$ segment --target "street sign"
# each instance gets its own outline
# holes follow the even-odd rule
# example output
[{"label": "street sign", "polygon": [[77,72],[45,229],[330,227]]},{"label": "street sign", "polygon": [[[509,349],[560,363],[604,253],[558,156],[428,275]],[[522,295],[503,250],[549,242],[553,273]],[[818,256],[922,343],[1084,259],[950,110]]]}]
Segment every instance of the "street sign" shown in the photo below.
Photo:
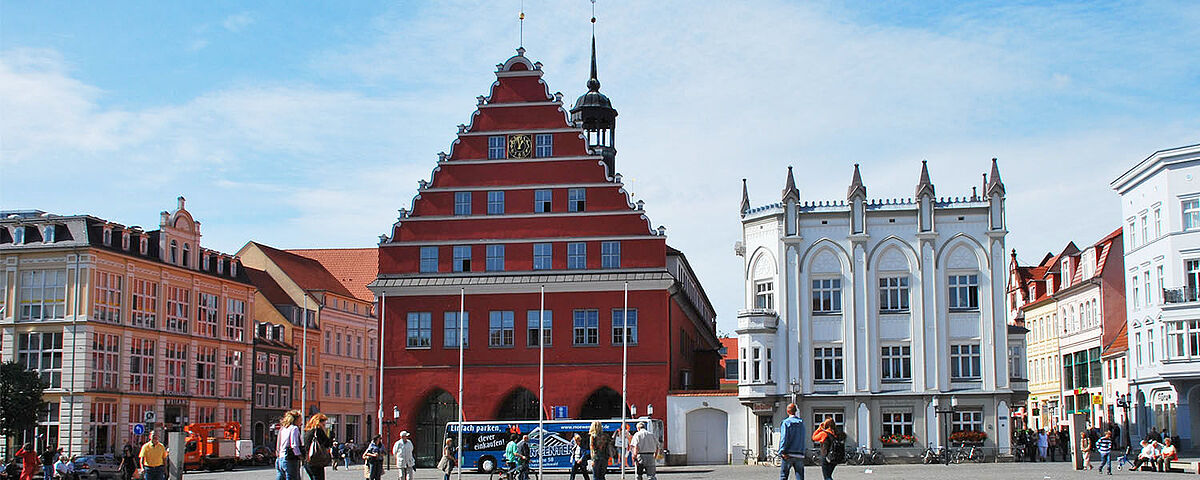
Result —
[{"label": "street sign", "polygon": [[144,413],[144,417],[143,419],[145,423],[154,423],[156,420],[156,412],[153,410],[148,410]]},{"label": "street sign", "polygon": [[140,423],[133,425],[133,434],[136,435],[141,435],[145,434],[145,425]]},{"label": "street sign", "polygon": [[554,419],[564,419],[569,418],[568,411],[568,406],[553,406],[553,415]]}]

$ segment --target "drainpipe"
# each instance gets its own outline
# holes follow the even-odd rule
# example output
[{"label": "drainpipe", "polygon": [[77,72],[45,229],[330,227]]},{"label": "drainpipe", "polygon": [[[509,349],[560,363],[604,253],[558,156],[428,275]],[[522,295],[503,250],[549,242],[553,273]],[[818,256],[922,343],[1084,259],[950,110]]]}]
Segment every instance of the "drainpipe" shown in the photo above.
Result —
[{"label": "drainpipe", "polygon": [[[77,324],[79,315],[80,299],[80,285],[82,281],[80,267],[80,252],[76,248],[75,272],[74,301],[73,314],[71,323],[72,329],[71,376],[71,381],[69,385],[68,391],[71,402],[68,431],[74,432],[76,427],[75,414],[77,399],[75,398],[76,368],[76,361],[78,346],[78,329]],[[74,453],[74,442],[69,442],[67,448],[68,455]]]}]

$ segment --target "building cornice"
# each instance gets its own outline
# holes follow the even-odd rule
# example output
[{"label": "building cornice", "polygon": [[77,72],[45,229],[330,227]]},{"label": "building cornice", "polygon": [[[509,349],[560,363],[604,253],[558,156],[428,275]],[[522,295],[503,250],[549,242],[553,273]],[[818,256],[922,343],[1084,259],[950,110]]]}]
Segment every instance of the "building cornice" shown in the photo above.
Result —
[{"label": "building cornice", "polygon": [[484,219],[519,218],[541,218],[548,217],[552,218],[571,217],[634,215],[644,216],[645,211],[633,210],[616,210],[614,211],[557,212],[552,212],[505,214],[440,215],[434,216],[412,216],[404,218],[403,222],[436,221],[459,221]]},{"label": "building cornice", "polygon": [[383,243],[381,247],[394,246],[424,246],[445,245],[451,243],[458,245],[506,244],[542,243],[568,241],[576,241],[636,240],[662,239],[666,237],[651,234],[645,235],[599,236],[582,237],[578,236],[501,239],[461,239],[418,241],[402,241]]}]

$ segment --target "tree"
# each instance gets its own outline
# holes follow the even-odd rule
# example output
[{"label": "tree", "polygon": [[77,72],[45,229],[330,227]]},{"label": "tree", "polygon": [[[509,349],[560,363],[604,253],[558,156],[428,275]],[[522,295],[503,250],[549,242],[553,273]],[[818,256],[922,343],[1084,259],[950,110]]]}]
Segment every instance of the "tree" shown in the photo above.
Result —
[{"label": "tree", "polygon": [[23,432],[36,427],[39,415],[46,409],[47,404],[43,399],[43,391],[45,387],[38,373],[26,370],[25,367],[15,362],[0,363],[0,400],[0,434],[8,438],[19,437]]}]

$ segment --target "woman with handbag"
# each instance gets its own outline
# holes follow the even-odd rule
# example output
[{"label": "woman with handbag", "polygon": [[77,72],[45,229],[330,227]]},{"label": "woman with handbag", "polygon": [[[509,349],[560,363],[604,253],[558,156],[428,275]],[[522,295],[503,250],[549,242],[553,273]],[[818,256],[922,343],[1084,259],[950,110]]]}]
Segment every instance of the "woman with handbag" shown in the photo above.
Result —
[{"label": "woman with handbag", "polygon": [[299,425],[302,421],[302,413],[296,409],[288,412],[278,421],[280,428],[277,435],[277,443],[275,451],[276,480],[300,480],[299,467],[304,452]]},{"label": "woman with handbag", "polygon": [[366,466],[364,469],[364,478],[371,480],[380,480],[384,464],[384,459],[386,452],[382,436],[375,435],[363,454],[363,459]]},{"label": "woman with handbag", "polygon": [[457,461],[456,454],[452,437],[447,437],[444,443],[442,451],[442,456],[437,465],[437,470],[444,472],[444,480],[449,480]]},{"label": "woman with handbag", "polygon": [[325,480],[325,469],[332,461],[330,450],[332,442],[326,429],[327,416],[322,413],[315,413],[308,421],[305,426],[305,431],[303,440],[306,464],[305,466],[311,480]]},{"label": "woman with handbag", "polygon": [[593,476],[595,480],[604,480],[607,472],[609,460],[616,453],[611,438],[603,430],[601,422],[595,420],[589,430],[589,442],[593,463]]}]

